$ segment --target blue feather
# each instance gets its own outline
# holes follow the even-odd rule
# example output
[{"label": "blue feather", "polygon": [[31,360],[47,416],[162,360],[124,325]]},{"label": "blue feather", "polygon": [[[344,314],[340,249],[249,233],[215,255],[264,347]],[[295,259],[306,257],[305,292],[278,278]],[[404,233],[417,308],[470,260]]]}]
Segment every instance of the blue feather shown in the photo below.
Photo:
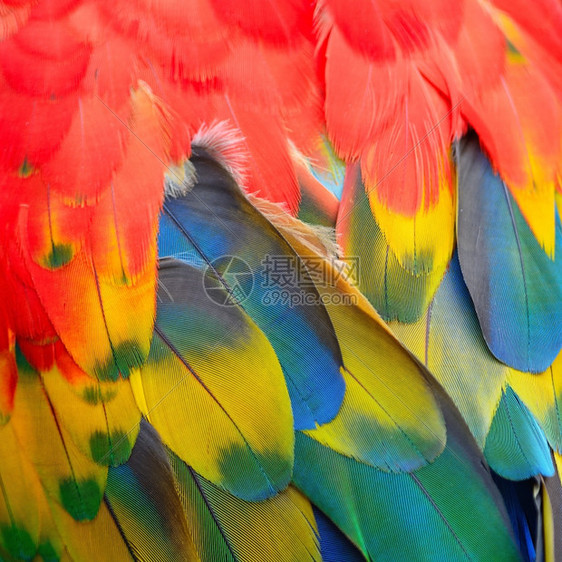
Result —
[{"label": "blue feather", "polygon": [[538,243],[506,186],[481,151],[475,138],[468,138],[461,143],[459,161],[458,248],[462,272],[474,303],[485,339],[493,354],[500,360],[521,371],[542,372],[553,362],[562,346],[562,232],[559,218],[556,213],[556,258],[552,261]]},{"label": "blue feather", "polygon": [[360,562],[366,560],[361,553],[347,538],[320,510],[313,506],[313,509],[319,533],[322,562]]},{"label": "blue feather", "polygon": [[276,352],[286,378],[297,429],[312,429],[333,419],[339,410],[345,391],[345,384],[340,371],[342,357],[330,318],[304,265],[297,255],[274,227],[249,203],[228,173],[203,154],[192,158],[197,174],[197,183],[185,196],[166,200],[160,224],[159,257],[173,256],[208,269],[232,293],[233,301],[243,308],[266,335]]}]

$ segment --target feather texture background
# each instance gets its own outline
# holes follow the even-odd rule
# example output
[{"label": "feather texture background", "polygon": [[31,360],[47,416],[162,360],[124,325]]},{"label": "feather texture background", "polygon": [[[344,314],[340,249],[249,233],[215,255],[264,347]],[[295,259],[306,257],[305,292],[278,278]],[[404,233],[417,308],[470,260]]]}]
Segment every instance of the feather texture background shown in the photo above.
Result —
[{"label": "feather texture background", "polygon": [[264,2],[219,0],[3,0],[0,7],[0,560],[326,560],[555,560],[561,557],[560,319],[562,314],[559,204],[562,154],[560,4],[493,1],[328,0]]}]

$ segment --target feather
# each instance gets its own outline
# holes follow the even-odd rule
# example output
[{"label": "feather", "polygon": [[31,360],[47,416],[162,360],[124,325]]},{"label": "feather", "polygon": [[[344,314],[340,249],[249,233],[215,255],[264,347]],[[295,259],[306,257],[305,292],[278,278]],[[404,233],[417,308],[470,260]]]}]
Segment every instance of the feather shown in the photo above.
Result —
[{"label": "feather", "polygon": [[164,558],[168,560],[199,560],[177,492],[174,477],[163,446],[157,434],[147,422],[143,421],[134,449],[127,463],[109,470],[106,491],[107,505],[135,558],[142,560],[156,560]]},{"label": "feather", "polygon": [[0,168],[14,171],[25,168],[33,170],[49,159],[59,146],[69,128],[78,105],[78,100],[76,96],[68,96],[57,99],[32,98],[19,95],[2,80],[0,91],[0,126],[2,145],[6,147],[0,154]]},{"label": "feather", "polygon": [[361,161],[362,176],[373,214],[379,225],[390,247],[403,267],[415,274],[431,271],[445,266],[452,254],[454,235],[454,186],[456,181],[449,154],[449,145],[452,139],[451,106],[421,74],[418,69],[411,65],[407,68],[404,88],[408,93],[396,111],[397,117],[388,124],[380,126],[374,135],[373,142],[363,153]]},{"label": "feather", "polygon": [[323,562],[339,562],[344,560],[347,562],[356,562],[363,561],[365,558],[338,528],[317,508],[313,508],[316,522],[318,526],[322,559]]},{"label": "feather", "polygon": [[[524,59],[533,65],[553,87],[559,96],[562,91],[562,43],[559,36],[553,30],[562,25],[562,9],[559,4],[550,0],[545,0],[541,4],[536,13],[530,14],[528,18],[523,18],[508,3],[500,1],[493,2],[494,8],[492,12],[498,24],[510,45],[510,51],[520,60]],[[548,18],[542,17],[546,13],[550,14]]]},{"label": "feather", "polygon": [[[390,32],[386,27],[383,18],[382,10],[379,2],[358,2],[352,14],[341,0],[325,0],[319,3],[320,7],[325,8],[327,13],[319,12],[327,22],[335,24],[334,28],[350,46],[362,54],[367,55],[374,60],[392,60],[395,53],[395,49]],[[326,24],[322,19],[318,18],[320,22]]]},{"label": "feather", "polygon": [[[333,421],[305,433],[311,437],[341,453],[385,470],[396,471],[410,471],[433,461],[443,450],[446,440],[446,431],[439,407],[432,393],[430,385],[417,365],[398,343],[360,293],[347,283],[327,264],[328,279],[334,280],[334,286],[321,287],[320,291],[334,325],[343,356],[346,393],[340,411]],[[351,307],[341,296],[350,297]],[[387,369],[389,358],[392,358],[392,367]]]},{"label": "feather", "polygon": [[3,550],[17,559],[32,559],[36,552],[39,544],[40,523],[40,513],[37,507],[41,490],[41,486],[34,468],[24,455],[14,431],[12,424],[8,424],[0,428],[0,456],[2,460],[0,467],[0,554]]},{"label": "feather", "polygon": [[[56,562],[59,560],[67,560],[70,558],[63,540],[57,528],[52,512],[52,508],[53,504],[49,502],[44,493],[38,497],[38,510],[40,514],[41,528],[39,538],[39,544],[37,554],[46,562]],[[75,522],[77,526],[84,522],[79,523]]]},{"label": "feather", "polygon": [[17,384],[17,368],[15,358],[15,338],[13,333],[8,324],[4,307],[0,304],[0,321],[4,321],[0,330],[0,426],[6,423],[9,419],[14,403],[14,397]]},{"label": "feather", "polygon": [[[454,204],[453,187],[455,181],[448,152],[453,133],[452,109],[450,103],[425,78],[415,63],[405,58],[383,61],[361,57],[344,39],[338,28],[334,27],[330,32],[326,54],[326,120],[329,136],[339,156],[347,160],[361,159],[361,170],[372,211],[386,239],[402,266],[416,274],[445,266],[451,254],[453,245]],[[347,84],[355,84],[351,90]]]},{"label": "feather", "polygon": [[554,472],[549,448],[545,435],[529,411],[509,386],[502,393],[502,397],[495,415],[487,437],[484,452],[486,459],[494,471],[504,478],[515,480],[521,480],[539,474],[547,476],[552,476]]},{"label": "feather", "polygon": [[538,478],[533,478],[519,482],[507,480],[493,474],[494,480],[504,500],[511,521],[512,527],[524,561],[531,562],[542,559],[544,548],[542,533],[541,516],[542,499],[541,492],[542,485]]},{"label": "feather", "polygon": [[305,222],[331,227],[335,227],[339,203],[338,199],[315,177],[314,172],[302,161],[296,163],[297,177],[301,191],[301,199],[299,209],[298,218]]},{"label": "feather", "polygon": [[448,271],[425,316],[412,326],[393,322],[390,327],[403,343],[416,354],[443,386],[463,416],[479,446],[485,453],[486,459],[495,471],[505,477],[522,479],[543,471],[548,474],[552,467],[549,461],[549,450],[541,430],[526,409],[506,386],[512,370],[492,357],[485,343],[467,290],[461,275],[458,259],[454,256]]},{"label": "feather", "polygon": [[[438,406],[434,403],[430,392],[419,375],[415,376],[415,366],[406,364],[398,370],[387,371],[370,358],[355,362],[349,360],[350,370],[344,371],[347,391],[340,411],[334,420],[304,433],[326,446],[342,454],[376,467],[384,471],[398,472],[411,470],[432,462],[442,451],[446,443],[445,430]],[[396,348],[379,338],[364,338],[371,344],[377,344],[381,352],[393,356],[399,356]],[[401,385],[407,380],[410,393],[407,397]]]},{"label": "feather", "polygon": [[513,62],[508,65],[498,84],[487,90],[486,94],[477,99],[468,97],[461,109],[477,133],[483,146],[489,155],[490,161],[505,182],[520,211],[539,244],[550,257],[554,258],[556,233],[555,218],[552,210],[554,206],[554,186],[560,165],[561,143],[560,137],[561,115],[559,105],[550,85],[534,68],[526,64]]},{"label": "feather", "polygon": [[[21,216],[21,248],[29,274],[38,290],[39,298],[58,334],[74,359],[85,371],[102,379],[116,379],[120,372],[125,377],[132,368],[139,366],[148,354],[154,316],[156,275],[156,233],[158,212],[164,193],[162,177],[166,155],[171,149],[170,136],[174,127],[165,109],[144,86],[132,93],[133,138],[120,171],[113,177],[111,185],[91,211],[68,205],[42,181],[30,186],[43,207],[34,212],[37,202]],[[126,313],[133,305],[138,313],[134,319]],[[90,325],[80,322],[83,314],[88,314]],[[139,134],[150,147],[150,151],[135,136]],[[146,159],[151,150],[158,157]]]},{"label": "feather", "polygon": [[[310,56],[306,54],[313,49],[309,46],[291,51],[291,58],[285,51],[271,48],[248,41],[244,41],[237,45],[236,53],[226,58],[218,69],[216,96],[209,96],[206,91],[195,93],[205,109],[196,111],[188,107],[188,122],[228,121],[242,136],[242,147],[247,156],[247,175],[243,186],[250,192],[259,193],[273,201],[285,204],[291,212],[296,212],[300,196],[288,141],[290,135],[299,146],[309,146],[316,134],[320,123],[321,106]],[[303,102],[310,110],[301,118]],[[297,130],[286,129],[295,125],[295,119],[299,120]]]},{"label": "feather", "polygon": [[313,153],[318,145],[320,133],[324,128],[323,96],[320,85],[314,58],[315,43],[310,41],[302,41],[298,47],[290,50],[282,49],[269,49],[265,51],[267,61],[280,96],[281,104],[281,113],[287,130],[287,134],[292,144],[300,151],[307,154]]},{"label": "feather", "polygon": [[[237,291],[241,306],[268,338],[278,357],[287,380],[296,427],[309,428],[332,419],[339,409],[344,393],[344,382],[340,372],[341,354],[328,314],[320,302],[317,290],[297,255],[263,216],[250,205],[232,179],[222,168],[202,154],[192,159],[199,181],[185,197],[166,200],[160,227],[159,250],[160,257],[171,256],[209,266],[228,292]],[[245,275],[234,275],[228,269],[232,261],[229,256],[237,256],[236,264]],[[305,297],[317,305],[310,306],[300,303]]]},{"label": "feather", "polygon": [[[225,306],[216,300],[221,290],[226,301],[228,294],[211,275],[180,261],[168,259],[160,262],[158,310],[151,350],[146,364],[134,376],[137,395],[142,391],[142,399],[136,400],[147,409],[143,412],[171,449],[208,479],[240,497],[251,500],[264,499],[285,488],[289,481],[292,468],[294,439],[290,403],[282,371],[272,348],[264,335],[243,310],[235,306]],[[186,428],[188,437],[177,428]]]},{"label": "feather", "polygon": [[309,560],[320,561],[317,530],[311,505],[307,499],[292,486],[265,501],[254,503],[241,500],[209,482],[170,452],[170,460],[177,479],[181,498],[195,542],[203,560],[211,562],[215,560],[235,561],[240,560],[273,560],[299,562]]},{"label": "feather", "polygon": [[469,2],[450,3],[440,0],[436,2],[427,2],[403,1],[399,2],[379,1],[372,2],[358,1],[351,12],[343,0],[323,0],[320,5],[327,8],[337,27],[353,49],[374,60],[393,60],[393,55],[398,51],[402,54],[416,54],[420,52],[426,55],[425,51],[437,35],[441,35],[449,42],[456,38],[463,20],[465,4]]},{"label": "feather", "polygon": [[[129,383],[120,379],[102,390],[100,383],[90,379],[91,385],[84,389],[80,398],[76,394],[76,383],[69,382],[70,375],[65,375],[64,370],[80,370],[67,355],[49,371],[44,374],[43,381],[46,392],[59,422],[66,430],[79,450],[93,461],[101,465],[116,466],[126,462],[130,454],[138,434],[140,419],[140,412],[135,402]],[[85,373],[81,377],[89,379]]]},{"label": "feather", "polygon": [[[512,524],[479,447],[501,473],[520,477],[535,471],[552,472],[549,443],[560,471],[557,365],[548,368],[562,347],[560,278],[556,247],[562,232],[554,201],[560,184],[562,65],[558,0],[540,0],[534,14],[519,0],[356,0],[283,0],[279,2],[216,0],[0,0],[0,367],[0,560],[275,560],[436,559],[513,560],[543,556],[540,534],[516,505]],[[353,283],[350,270],[338,261],[331,229],[308,228],[290,217],[298,212],[333,228],[339,202],[323,193],[313,178],[341,193],[344,166],[350,167],[338,227],[349,266],[360,256],[359,287],[387,319],[411,322],[399,328],[420,361],[402,348]],[[542,491],[546,562],[559,555],[560,481],[556,475]],[[462,144],[458,253],[438,290],[454,248],[457,177],[450,145],[470,128],[475,129],[491,164],[474,148],[467,167],[467,143]],[[469,428],[421,362],[432,368],[459,406]],[[324,134],[344,161],[318,154]],[[220,122],[213,135],[193,135]],[[468,184],[480,173],[484,184]]]},{"label": "feather", "polygon": [[77,521],[89,521],[96,518],[102,499],[107,477],[107,467],[98,465],[81,453],[60,421],[45,390],[44,376],[48,375],[35,372],[19,353],[18,362],[19,379],[11,422],[22,451],[36,469],[41,483],[50,499],[55,500]]},{"label": "feather", "polygon": [[[307,153],[308,161],[308,167],[315,178],[330,192],[334,194],[338,201],[340,200],[342,195],[343,183],[346,170],[346,163],[337,156],[333,147],[324,134],[318,140],[312,152]],[[327,202],[318,202],[319,206]]]},{"label": "feather", "polygon": [[51,511],[54,506],[46,497],[36,470],[23,453],[12,427],[9,425],[1,430],[0,444],[2,463],[0,470],[0,557],[4,556],[3,560],[30,560],[37,556],[46,562],[64,560],[65,547],[55,524]]},{"label": "feather", "polygon": [[[340,410],[334,420],[304,433],[341,453],[386,471],[410,471],[433,461],[444,449],[446,438],[445,428],[439,407],[431,391],[431,382],[394,338],[367,301],[353,285],[345,271],[340,270],[330,257],[330,252],[321,249],[324,243],[315,230],[287,216],[270,214],[272,221],[294,249],[316,269],[321,265],[323,274],[316,284],[333,324],[343,355],[343,373],[346,383],[346,393]],[[271,207],[269,203],[255,201],[265,215]],[[387,368],[389,356],[393,358],[391,370]]]},{"label": "feather", "polygon": [[138,560],[129,548],[106,502],[102,501],[98,514],[92,521],[78,522],[56,503],[51,505],[53,519],[66,551],[66,558],[61,556],[61,560],[86,561],[94,558],[102,562],[113,562],[117,560],[125,562],[134,562]]},{"label": "feather", "polygon": [[562,356],[559,354],[551,366],[544,373],[536,374],[517,372],[512,372],[509,377],[509,384],[518,397],[522,401],[539,423],[547,438],[551,447],[558,452],[562,451],[562,413],[561,409],[562,399]]},{"label": "feather", "polygon": [[[528,32],[545,50],[555,55],[559,62],[562,60],[562,42],[559,35],[555,31],[562,26],[562,9],[559,3],[554,0],[539,0],[536,5],[538,10],[525,15],[526,5],[522,0],[517,0],[513,2],[509,2],[505,0],[492,0],[491,4],[503,13],[498,18],[500,25],[507,20],[506,15]],[[543,17],[548,13],[548,18]]]},{"label": "feather", "polygon": [[446,84],[443,94],[451,96],[451,101],[461,110],[465,99],[484,98],[490,90],[496,87],[504,73],[506,62],[506,42],[505,37],[490,14],[488,7],[478,2],[466,1],[463,5],[463,13],[462,22],[458,35],[452,45],[452,52],[451,71],[440,66],[438,70],[445,74]]},{"label": "feather", "polygon": [[[82,250],[67,264],[54,270],[47,270],[31,262],[27,262],[42,302],[49,303],[48,309],[55,328],[74,359],[85,371],[104,380],[116,380],[120,374],[127,377],[132,368],[141,364],[148,351],[152,327],[154,301],[155,273],[149,268],[133,287],[124,284],[116,285],[109,280],[101,280],[86,252]],[[124,313],[133,307],[139,312],[134,321]],[[86,314],[90,322],[86,325],[80,321]]]},{"label": "feather", "polygon": [[275,202],[284,203],[291,212],[296,213],[300,197],[299,189],[293,164],[290,157],[289,146],[287,140],[287,133],[281,119],[274,115],[270,115],[264,111],[257,112],[254,108],[248,109],[239,102],[226,98],[228,113],[222,114],[223,118],[229,118],[244,136],[246,149],[250,157],[248,169],[249,176],[245,186],[248,191],[269,199]]},{"label": "feather", "polygon": [[134,284],[136,278],[154,265],[155,257],[157,221],[164,194],[162,177],[173,155],[182,161],[189,151],[188,137],[175,115],[151,91],[145,83],[131,94],[130,142],[127,147],[127,154],[119,171],[114,175],[105,195],[96,206],[92,221],[91,244],[93,259],[100,275],[118,281]]},{"label": "feather", "polygon": [[358,260],[356,276],[357,286],[386,321],[396,320],[408,323],[417,321],[425,312],[444,274],[446,263],[442,263],[429,271],[414,274],[408,269],[403,267],[385,238],[370,209],[368,197],[365,193],[358,165],[351,165],[347,168],[337,224],[338,240],[342,248],[344,261]]},{"label": "feather", "polygon": [[[356,159],[372,141],[376,126],[381,127],[389,123],[403,99],[402,87],[404,78],[388,61],[371,60],[361,56],[349,45],[338,27],[334,27],[330,32],[327,42],[325,75],[326,89],[325,116],[328,135],[338,155],[346,161]],[[353,89],[348,88],[348,84],[353,84]]]},{"label": "feather", "polygon": [[[82,4],[72,15],[71,20],[74,28],[80,27],[94,47],[90,57],[88,68],[82,84],[83,93],[87,93],[83,98],[88,100],[88,95],[94,96],[97,100],[99,106],[105,110],[105,115],[113,117],[114,125],[124,129],[120,120],[127,122],[131,115],[131,85],[139,86],[137,80],[144,66],[138,61],[138,54],[127,40],[111,29],[103,25],[100,19],[99,13],[90,6]],[[130,141],[126,132],[121,129],[123,141]],[[83,136],[79,141],[86,140]],[[119,61],[118,66],[114,61]],[[85,129],[84,135],[88,133]],[[101,6],[101,2],[96,5]]]},{"label": "feather", "polygon": [[64,96],[76,91],[86,71],[91,53],[91,46],[73,31],[65,18],[57,19],[46,18],[42,22],[40,18],[32,20],[9,39],[0,45],[0,70],[8,85],[21,94],[46,98],[52,96],[56,98]]},{"label": "feather", "polygon": [[[163,71],[165,80],[176,81],[191,79],[204,82],[213,78],[216,74],[218,66],[232,50],[231,41],[225,41],[228,37],[228,30],[220,21],[207,0],[187,0],[180,5],[173,2],[154,4],[135,3],[134,5],[124,0],[113,1],[103,0],[95,5],[103,19],[103,29],[115,28],[120,35],[130,41],[130,49],[140,51],[151,63],[152,67]],[[236,38],[237,33],[230,33],[230,39]],[[89,28],[83,22],[82,27]]]},{"label": "feather", "polygon": [[304,36],[309,36],[312,22],[312,3],[299,1],[281,3],[273,5],[265,5],[258,1],[251,0],[242,6],[232,0],[211,0],[210,4],[220,20],[228,25],[229,30],[241,31],[251,37],[278,45],[285,46],[296,42]]},{"label": "feather", "polygon": [[[562,261],[559,255],[553,261],[546,255],[526,223],[516,203],[499,177],[495,175],[487,159],[480,151],[476,139],[466,139],[460,147],[458,241],[459,258],[464,279],[471,294],[484,336],[491,351],[498,359],[519,370],[537,372],[544,371],[553,362],[562,346],[562,309],[559,305],[562,300]],[[562,229],[554,205],[550,212],[556,215],[557,244],[562,245]]]},{"label": "feather", "polygon": [[125,107],[112,108],[111,110],[95,96],[78,98],[78,105],[69,128],[55,155],[41,167],[41,173],[45,182],[51,185],[53,189],[65,195],[68,200],[92,202],[96,200],[107,187],[113,174],[121,165],[127,145],[130,141],[131,133],[122,125],[122,121],[129,122],[131,110],[127,99],[123,100]]},{"label": "feather", "polygon": [[545,483],[543,487],[543,512],[545,532],[545,562],[554,562],[556,559],[556,554],[562,553],[562,533],[558,524],[562,517],[562,481],[561,477],[562,469],[562,456],[554,451],[553,455],[555,463],[556,473],[554,476],[545,479]]},{"label": "feather", "polygon": [[388,474],[337,454],[301,433],[297,433],[294,482],[342,531],[367,557],[397,560],[414,559],[461,559],[511,561],[520,559],[510,531],[507,514],[487,468],[482,463],[475,444],[451,406],[445,406],[446,399],[442,402],[448,431],[447,448],[433,463],[412,473]]},{"label": "feather", "polygon": [[17,31],[28,19],[31,8],[29,4],[25,3],[21,5],[10,6],[10,9],[6,10],[5,9],[0,12],[0,39],[4,40]]},{"label": "feather", "polygon": [[416,323],[410,325],[392,321],[390,326],[394,333],[400,340],[429,370],[444,388],[459,410],[480,448],[483,449],[495,413],[510,371],[508,367],[495,359],[486,346],[470,296],[462,278],[457,255],[455,253],[448,270],[427,311]]}]

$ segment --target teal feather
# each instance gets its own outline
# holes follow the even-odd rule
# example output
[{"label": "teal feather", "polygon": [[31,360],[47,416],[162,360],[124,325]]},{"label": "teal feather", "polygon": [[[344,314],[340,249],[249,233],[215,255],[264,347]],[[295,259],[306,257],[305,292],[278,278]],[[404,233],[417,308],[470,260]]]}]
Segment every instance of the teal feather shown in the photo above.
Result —
[{"label": "teal feather", "polygon": [[314,513],[319,532],[322,558],[323,562],[360,562],[366,560],[363,555],[327,517],[318,509],[314,507]]},{"label": "teal feather", "polygon": [[509,562],[521,560],[509,526],[508,516],[487,467],[483,464],[477,447],[460,418],[450,404],[447,408],[443,402],[448,431],[447,449],[433,463],[412,473],[402,474],[389,474],[342,456],[298,432],[296,442],[294,481],[364,554],[374,560],[461,560]]},{"label": "teal feather", "polygon": [[509,386],[502,393],[502,397],[492,423],[486,442],[484,454],[492,469],[504,478],[520,480],[539,474],[546,476],[554,476],[554,468],[551,457],[550,448],[544,433],[529,411]]}]

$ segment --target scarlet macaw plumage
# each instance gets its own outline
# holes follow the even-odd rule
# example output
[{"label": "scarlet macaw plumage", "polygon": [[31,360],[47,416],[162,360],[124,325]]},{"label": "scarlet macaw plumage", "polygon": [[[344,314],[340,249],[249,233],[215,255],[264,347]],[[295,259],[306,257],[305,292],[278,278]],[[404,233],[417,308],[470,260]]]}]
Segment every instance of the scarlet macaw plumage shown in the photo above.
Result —
[{"label": "scarlet macaw plumage", "polygon": [[562,153],[562,7],[556,0],[524,1],[300,0],[112,0],[3,0],[0,11],[0,560],[325,560],[542,560],[550,562],[562,556],[562,422],[562,274],[560,206]]}]

